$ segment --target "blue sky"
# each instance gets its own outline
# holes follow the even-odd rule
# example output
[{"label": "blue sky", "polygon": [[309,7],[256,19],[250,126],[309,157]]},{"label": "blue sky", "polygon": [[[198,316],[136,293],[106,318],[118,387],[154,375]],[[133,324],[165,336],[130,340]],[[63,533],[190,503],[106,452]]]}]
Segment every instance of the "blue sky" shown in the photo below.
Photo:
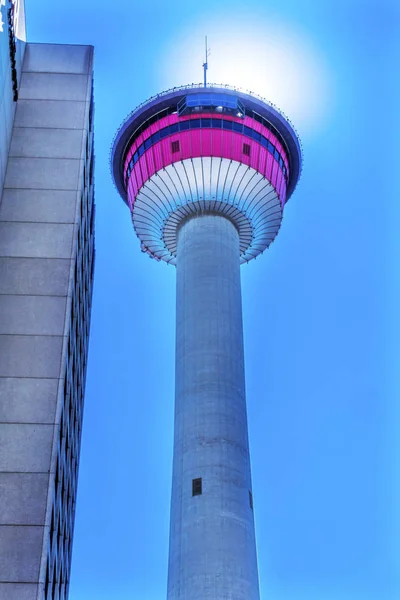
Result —
[{"label": "blue sky", "polygon": [[398,191],[400,85],[398,76],[400,8],[396,0],[281,0],[140,2],[125,0],[118,2],[25,0],[29,41],[94,44],[95,48],[97,255],[91,338],[73,558],[70,600],[158,600],[166,596],[166,586],[173,421],[175,269],[152,261],[140,252],[128,211],[112,185],[108,161],[110,145],[119,124],[138,103],[167,87],[201,80],[202,35],[210,34],[210,82],[226,73],[228,83],[241,85],[252,69],[259,92],[275,101],[278,96],[302,136],[305,158],[303,178],[288,205],[280,234],[268,252],[242,270],[248,408],[261,593],[263,600],[394,600],[400,597],[400,505],[398,420],[399,292]]}]

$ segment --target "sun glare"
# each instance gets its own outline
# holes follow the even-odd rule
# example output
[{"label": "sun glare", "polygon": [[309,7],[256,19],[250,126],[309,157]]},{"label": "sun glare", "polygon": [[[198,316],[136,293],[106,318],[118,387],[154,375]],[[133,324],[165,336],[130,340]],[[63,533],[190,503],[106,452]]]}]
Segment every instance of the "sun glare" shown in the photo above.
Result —
[{"label": "sun glare", "polygon": [[207,78],[210,83],[227,83],[251,91],[264,97],[278,106],[294,123],[301,135],[307,136],[322,130],[329,117],[332,96],[327,68],[321,55],[303,33],[292,27],[275,22],[257,23],[236,18],[220,19],[214,14],[212,23],[198,21],[193,28],[187,27],[174,41],[169,40],[158,78],[163,89],[193,82],[201,82],[203,78],[202,66],[205,57],[204,34],[208,34],[208,42],[211,50]]}]

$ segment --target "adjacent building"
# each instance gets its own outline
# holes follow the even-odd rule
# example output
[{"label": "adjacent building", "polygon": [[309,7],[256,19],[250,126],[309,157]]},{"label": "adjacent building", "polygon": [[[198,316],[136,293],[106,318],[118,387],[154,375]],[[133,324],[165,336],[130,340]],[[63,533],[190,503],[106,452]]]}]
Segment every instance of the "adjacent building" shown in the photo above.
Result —
[{"label": "adjacent building", "polygon": [[8,150],[10,142],[18,92],[18,83],[21,79],[22,62],[24,57],[26,42],[24,3],[20,0],[14,3],[7,0],[0,0],[0,190],[3,186],[8,156]]},{"label": "adjacent building", "polygon": [[24,15],[22,1],[0,0],[1,11],[0,42],[0,444],[0,600],[65,600],[68,595],[88,347],[94,264],[93,135],[93,48],[89,46],[34,44],[24,43]]},{"label": "adjacent building", "polygon": [[112,172],[117,189],[127,205],[143,251],[152,258],[177,266],[175,420],[167,600],[259,600],[259,590],[246,407],[240,273],[240,265],[261,254],[274,240],[281,225],[285,205],[296,186],[301,171],[302,157],[299,140],[291,124],[277,109],[258,97],[228,87],[192,85],[174,89],[156,96],[135,109],[118,130],[112,153]]}]

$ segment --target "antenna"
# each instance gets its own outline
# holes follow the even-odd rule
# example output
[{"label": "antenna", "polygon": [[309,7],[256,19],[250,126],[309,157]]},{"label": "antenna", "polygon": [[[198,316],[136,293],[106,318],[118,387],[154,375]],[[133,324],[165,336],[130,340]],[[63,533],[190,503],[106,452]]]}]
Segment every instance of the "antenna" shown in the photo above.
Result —
[{"label": "antenna", "polygon": [[207,42],[207,36],[205,36],[205,63],[203,63],[204,75],[204,87],[208,86],[207,85],[207,79],[208,61],[208,57],[210,54],[210,49],[208,49]]}]

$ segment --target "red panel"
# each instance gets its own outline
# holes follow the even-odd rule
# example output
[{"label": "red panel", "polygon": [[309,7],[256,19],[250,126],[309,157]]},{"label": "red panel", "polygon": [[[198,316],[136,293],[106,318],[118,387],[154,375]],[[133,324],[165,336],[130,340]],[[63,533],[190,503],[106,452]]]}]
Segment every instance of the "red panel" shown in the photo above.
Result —
[{"label": "red panel", "polygon": [[201,138],[202,156],[211,156],[212,143],[211,142],[213,129],[201,129],[200,132]]},{"label": "red panel", "polygon": [[182,132],[180,135],[181,159],[189,157],[192,155],[191,150],[191,140],[190,133],[188,130],[187,132]]},{"label": "red panel", "polygon": [[260,144],[256,143],[253,148],[254,156],[254,164],[256,164],[256,169],[258,172],[262,172],[260,168],[260,163],[261,151],[263,148]]},{"label": "red panel", "polygon": [[128,196],[130,208],[132,208],[132,204],[131,199],[136,197],[138,190],[136,183],[135,177],[133,175],[130,179],[128,187]]},{"label": "red panel", "polygon": [[143,160],[140,161],[141,166],[142,178],[145,183],[149,178],[148,170],[147,165],[147,158],[148,154],[151,154],[148,152],[146,152],[143,157]]},{"label": "red panel", "polygon": [[275,189],[278,191],[280,188],[282,177],[282,172],[280,168],[278,168],[278,172],[277,173]]},{"label": "red panel", "polygon": [[229,133],[228,135],[231,140],[231,150],[230,155],[229,157],[237,161],[242,162],[242,151],[241,153],[242,145],[242,136],[237,134],[233,134]]},{"label": "red panel", "polygon": [[[221,130],[202,130],[198,129],[176,134],[155,144],[142,155],[133,168],[128,188],[128,196],[135,195],[145,181],[162,168],[179,160],[212,155],[235,160],[253,168],[265,176],[277,190],[279,194],[286,194],[286,185],[280,165],[269,152],[257,142],[249,140],[246,136],[234,132]],[[180,151],[172,154],[171,141],[180,141]],[[243,144],[250,142],[250,156],[243,154]]]},{"label": "red panel", "polygon": [[261,147],[260,150],[258,161],[258,169],[264,176],[267,168],[267,160],[268,152],[265,148]]},{"label": "red panel", "polygon": [[191,140],[192,146],[191,150],[192,154],[191,157],[198,157],[203,155],[201,149],[201,138],[200,129],[196,130],[196,129],[190,131]]},{"label": "red panel", "polygon": [[174,160],[171,149],[171,140],[170,138],[166,138],[161,141],[162,150],[163,158],[163,166],[165,166],[174,162]]},{"label": "red panel", "polygon": [[[144,140],[157,131],[171,124],[201,117],[216,117],[216,113],[199,113],[180,118],[177,114],[174,114],[164,117],[155,123],[149,126],[134,142],[127,155],[124,172],[126,172],[127,165],[136,150]],[[232,121],[241,122],[259,132],[272,142],[278,150],[283,158],[286,166],[288,168],[288,162],[286,154],[281,144],[276,137],[265,127],[260,123],[249,117],[245,117],[244,120],[221,115],[221,118]],[[221,156],[228,158],[233,158],[232,149],[230,145],[232,132],[222,131],[224,135],[222,152]],[[218,143],[217,146],[212,145],[212,155],[217,156]],[[211,131],[216,134],[220,133],[219,130],[202,130],[202,134]],[[211,155],[211,148],[209,152],[202,149],[203,155]],[[255,143],[245,136],[243,136],[243,142],[248,139],[250,144]],[[180,138],[190,132],[183,132],[178,134]],[[201,143],[195,136],[194,141],[201,147]],[[200,134],[200,129],[198,130],[190,130],[191,132]]]},{"label": "red panel", "polygon": [[234,146],[233,137],[233,132],[226,131],[226,132],[222,130],[221,132],[222,138],[222,157],[225,157],[231,159],[233,158],[233,144]]},{"label": "red panel", "polygon": [[163,168],[163,161],[161,147],[161,143],[157,143],[152,147],[153,151],[154,161],[155,167],[155,171],[157,171]]},{"label": "red panel", "polygon": [[144,182],[142,174],[141,165],[142,159],[143,157],[138,161],[137,166],[138,167],[135,171],[137,183],[139,189],[141,188]]},{"label": "red panel", "polygon": [[267,161],[265,175],[268,180],[271,181],[272,169],[273,162],[274,160],[272,155],[268,152],[267,153]]},{"label": "red panel", "polygon": [[132,188],[134,193],[134,196],[135,198],[139,190],[136,180],[136,178],[133,178],[133,184]]},{"label": "red panel", "polygon": [[223,132],[218,130],[212,130],[212,155],[218,157],[219,157],[223,156]]},{"label": "red panel", "polygon": [[271,183],[275,186],[273,187],[277,188],[277,182],[278,176],[280,169],[279,164],[274,157],[273,162],[272,176]]},{"label": "red panel", "polygon": [[149,177],[156,172],[154,153],[154,147],[151,147],[145,154],[147,155],[146,156],[148,172]]}]

